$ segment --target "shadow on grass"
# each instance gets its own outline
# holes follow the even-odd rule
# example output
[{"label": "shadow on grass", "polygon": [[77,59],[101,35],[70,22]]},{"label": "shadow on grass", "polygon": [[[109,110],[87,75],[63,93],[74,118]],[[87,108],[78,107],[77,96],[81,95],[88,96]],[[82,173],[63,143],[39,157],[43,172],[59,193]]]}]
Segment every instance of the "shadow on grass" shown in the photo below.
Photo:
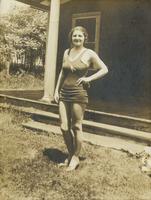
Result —
[{"label": "shadow on grass", "polygon": [[67,154],[63,153],[63,152],[55,148],[50,148],[48,149],[44,149],[43,154],[43,155],[48,157],[52,162],[60,164],[59,163],[65,162],[63,161],[67,158]]}]

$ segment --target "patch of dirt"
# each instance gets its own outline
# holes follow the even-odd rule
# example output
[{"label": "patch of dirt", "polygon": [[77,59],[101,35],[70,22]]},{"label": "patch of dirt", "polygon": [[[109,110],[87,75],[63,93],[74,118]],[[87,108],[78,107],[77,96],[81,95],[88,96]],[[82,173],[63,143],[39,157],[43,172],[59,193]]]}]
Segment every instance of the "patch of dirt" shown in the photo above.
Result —
[{"label": "patch of dirt", "polygon": [[53,134],[49,137],[43,134],[40,135],[32,131],[26,130],[21,127],[21,122],[27,119],[16,114],[2,111],[0,114],[0,186],[0,200],[69,200],[67,199],[74,200],[150,200],[151,192],[151,178],[144,174],[142,174],[139,168],[140,160],[123,152],[111,149],[84,143],[81,155],[81,162],[79,168],[73,172],[67,172],[62,168],[58,168],[58,163],[62,161],[65,157],[66,149],[61,136]]}]

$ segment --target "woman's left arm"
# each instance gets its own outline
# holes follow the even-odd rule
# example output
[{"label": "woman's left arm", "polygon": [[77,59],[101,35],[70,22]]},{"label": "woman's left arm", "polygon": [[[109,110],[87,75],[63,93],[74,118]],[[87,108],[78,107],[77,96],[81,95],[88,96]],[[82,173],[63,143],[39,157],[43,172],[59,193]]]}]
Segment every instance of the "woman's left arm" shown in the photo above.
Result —
[{"label": "woman's left arm", "polygon": [[102,77],[106,74],[108,73],[108,69],[106,65],[104,63],[95,52],[93,52],[91,57],[90,59],[93,66],[93,69],[96,70],[97,70],[97,72],[87,77],[80,77],[82,78],[78,79],[77,84],[79,85],[81,83],[88,83],[92,81],[96,80]]}]

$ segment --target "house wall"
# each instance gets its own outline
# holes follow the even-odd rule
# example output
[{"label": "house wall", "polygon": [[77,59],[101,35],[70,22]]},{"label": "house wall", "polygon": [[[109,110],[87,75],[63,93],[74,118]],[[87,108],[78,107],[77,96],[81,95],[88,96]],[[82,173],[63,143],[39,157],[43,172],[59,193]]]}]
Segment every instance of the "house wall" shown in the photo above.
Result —
[{"label": "house wall", "polygon": [[71,28],[72,18],[72,14],[86,12],[101,12],[100,41],[100,48],[99,55],[108,67],[110,72],[103,79],[95,81],[92,85],[89,91],[90,98],[96,98],[94,99],[113,101],[111,100],[130,102],[136,102],[149,101],[151,96],[150,92],[151,88],[151,61],[150,57],[151,47],[151,11],[150,13],[151,3],[149,0],[125,0],[127,1],[119,0],[74,0],[61,6],[59,41],[58,62],[58,73],[61,67],[63,51],[69,46],[68,41],[68,33]]}]

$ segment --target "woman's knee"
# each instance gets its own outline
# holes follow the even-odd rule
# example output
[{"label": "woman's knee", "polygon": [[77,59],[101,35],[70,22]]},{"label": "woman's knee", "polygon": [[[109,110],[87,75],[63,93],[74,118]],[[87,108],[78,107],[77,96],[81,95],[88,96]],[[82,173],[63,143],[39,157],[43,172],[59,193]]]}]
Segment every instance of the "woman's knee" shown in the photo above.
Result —
[{"label": "woman's knee", "polygon": [[61,123],[60,128],[63,133],[65,133],[69,131],[69,127],[68,124]]},{"label": "woman's knee", "polygon": [[83,122],[79,121],[77,122],[76,122],[72,125],[72,129],[74,132],[78,131],[82,131],[82,123]]}]

